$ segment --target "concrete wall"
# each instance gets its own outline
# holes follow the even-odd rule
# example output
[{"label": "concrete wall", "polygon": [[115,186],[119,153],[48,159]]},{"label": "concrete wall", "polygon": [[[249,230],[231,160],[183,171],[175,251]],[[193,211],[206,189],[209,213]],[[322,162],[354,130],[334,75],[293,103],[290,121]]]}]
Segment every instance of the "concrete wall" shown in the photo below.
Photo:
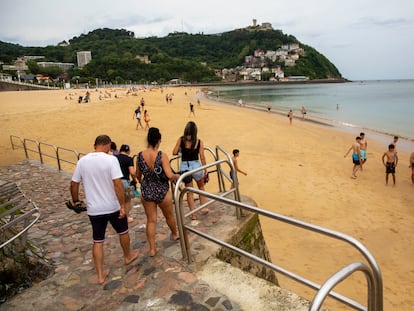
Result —
[{"label": "concrete wall", "polygon": [[13,91],[32,90],[41,90],[50,89],[50,88],[42,86],[33,85],[22,83],[16,83],[0,81],[0,91]]}]

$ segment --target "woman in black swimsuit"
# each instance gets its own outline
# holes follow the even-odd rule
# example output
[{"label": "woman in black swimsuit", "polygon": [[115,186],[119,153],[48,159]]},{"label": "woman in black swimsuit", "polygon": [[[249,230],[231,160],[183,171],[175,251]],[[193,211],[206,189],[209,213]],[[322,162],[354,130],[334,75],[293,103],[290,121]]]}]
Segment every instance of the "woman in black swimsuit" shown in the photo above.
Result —
[{"label": "woman in black swimsuit", "polygon": [[158,150],[161,140],[161,135],[158,129],[151,127],[148,132],[147,140],[148,142],[148,148],[142,151],[138,154],[136,176],[141,185],[141,200],[143,204],[147,218],[146,233],[149,246],[149,254],[152,258],[156,253],[155,236],[157,217],[157,206],[159,206],[171,231],[171,240],[179,240],[176,222],[173,212],[172,195],[169,189],[169,182],[159,180],[154,171],[155,166],[160,165],[166,176],[171,180],[178,180],[179,175],[172,172],[169,162],[168,156],[163,152]]}]

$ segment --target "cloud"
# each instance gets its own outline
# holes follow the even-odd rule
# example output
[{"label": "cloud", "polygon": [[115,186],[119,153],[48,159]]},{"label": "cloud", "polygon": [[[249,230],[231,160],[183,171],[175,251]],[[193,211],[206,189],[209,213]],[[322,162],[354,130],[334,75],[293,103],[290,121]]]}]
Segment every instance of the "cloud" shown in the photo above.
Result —
[{"label": "cloud", "polygon": [[[383,69],[382,77],[386,77],[392,71],[382,65],[396,63],[395,51],[410,51],[414,49],[414,41],[410,39],[414,31],[414,0],[387,1],[381,0],[351,0],[343,1],[321,0],[309,1],[303,0],[283,2],[279,0],[258,0],[249,4],[234,0],[211,0],[198,3],[195,9],[194,1],[184,0],[166,1],[152,0],[148,2],[133,0],[123,0],[119,1],[101,0],[98,4],[92,1],[72,0],[70,4],[53,0],[32,1],[24,0],[3,0],[0,12],[0,40],[27,46],[46,46],[76,37],[99,28],[126,29],[134,32],[136,37],[163,36],[175,31],[210,34],[225,32],[251,25],[254,17],[258,23],[270,22],[274,29],[279,29],[288,35],[292,35],[305,44],[313,47],[331,60],[349,78],[359,79],[363,76],[376,75]],[[397,78],[401,69],[401,75],[413,75],[413,61],[409,58],[401,58],[406,66],[396,66],[389,78]]]}]

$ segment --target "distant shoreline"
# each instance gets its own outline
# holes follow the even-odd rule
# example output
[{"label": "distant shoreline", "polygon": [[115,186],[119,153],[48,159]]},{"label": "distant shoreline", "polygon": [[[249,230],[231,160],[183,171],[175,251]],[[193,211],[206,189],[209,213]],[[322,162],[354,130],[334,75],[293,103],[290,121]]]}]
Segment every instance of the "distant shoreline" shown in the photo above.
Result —
[{"label": "distant shoreline", "polygon": [[243,86],[266,85],[273,85],[296,84],[310,84],[333,83],[344,83],[353,82],[353,81],[343,78],[338,79],[319,79],[309,80],[287,81],[241,81],[235,82],[201,83],[197,83],[186,85],[181,84],[176,86],[201,86],[205,87],[210,86],[236,86],[238,85]]},{"label": "distant shoreline", "polygon": [[[206,87],[210,86],[214,87],[221,86],[233,86],[238,85],[243,86],[266,85],[273,85],[296,84],[308,84],[331,83],[341,83],[354,82],[345,78],[338,79],[321,79],[309,80],[287,81],[249,81],[227,82],[198,83],[180,84],[162,84],[151,86],[154,87],[190,87],[195,86]],[[0,81],[0,91],[15,91],[36,90],[55,89],[51,87],[41,86],[35,84],[25,83],[20,83],[4,81]],[[109,85],[105,88],[127,87],[142,86],[146,85],[131,84],[131,85],[126,84],[124,85]],[[100,86],[91,86],[92,89],[97,87],[102,88],[101,84]]]},{"label": "distant shoreline", "polygon": [[[408,152],[412,151],[414,140],[404,136],[393,133],[382,132],[382,131],[365,127],[356,127],[348,126],[344,124],[340,123],[336,123],[332,120],[320,118],[316,116],[307,116],[303,121],[312,123],[331,128],[335,128],[342,131],[350,133],[351,132],[360,132],[362,131],[367,132],[377,141],[381,143],[386,144],[392,136],[396,135],[399,136],[400,140],[399,148],[404,151]],[[236,107],[251,109],[259,111],[266,113],[277,114],[277,115],[286,116],[286,111],[274,109],[267,111],[266,107],[256,106],[247,104],[243,107],[241,107],[236,103],[224,100],[224,99],[208,95],[208,92],[201,92],[205,98],[219,104],[223,104],[232,106],[238,108]],[[302,118],[301,116],[294,115],[293,118],[302,121]],[[259,84],[241,84],[247,86],[264,85],[261,83]],[[207,86],[202,88],[207,91]]]}]

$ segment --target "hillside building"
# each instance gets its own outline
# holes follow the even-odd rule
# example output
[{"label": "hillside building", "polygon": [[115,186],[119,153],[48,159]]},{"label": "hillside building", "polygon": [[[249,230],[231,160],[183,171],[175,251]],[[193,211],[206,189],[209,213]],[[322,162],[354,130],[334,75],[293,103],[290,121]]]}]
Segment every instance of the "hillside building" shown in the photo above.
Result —
[{"label": "hillside building", "polygon": [[79,68],[82,68],[92,60],[91,51],[80,51],[78,52],[77,53],[77,63]]}]

